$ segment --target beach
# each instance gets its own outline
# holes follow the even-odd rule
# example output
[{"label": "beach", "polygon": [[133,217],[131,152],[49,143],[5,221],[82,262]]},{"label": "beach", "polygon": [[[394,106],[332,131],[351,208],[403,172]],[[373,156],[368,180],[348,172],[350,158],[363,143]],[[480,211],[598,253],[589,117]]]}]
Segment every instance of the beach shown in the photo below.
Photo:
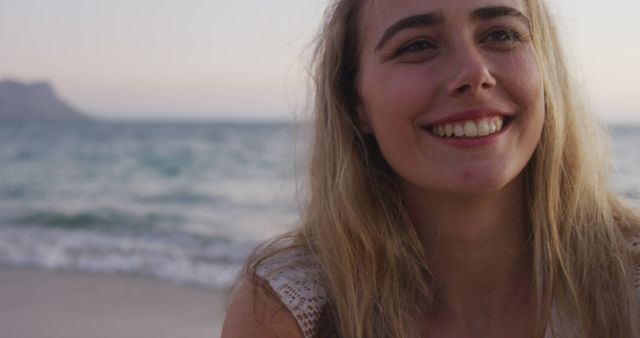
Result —
[{"label": "beach", "polygon": [[0,330],[2,338],[143,338],[191,338],[220,337],[224,309],[227,299],[227,291],[176,285],[166,282],[130,276],[36,270],[37,269],[0,266]]},{"label": "beach", "polygon": [[[286,123],[202,123],[84,122],[44,123],[32,122],[0,124],[0,257],[0,338],[72,338],[219,337],[226,294],[253,248],[266,240],[297,226],[304,199],[296,198],[296,185],[293,126]],[[612,181],[613,189],[632,205],[640,207],[640,126],[610,126],[614,149],[615,171]]]}]

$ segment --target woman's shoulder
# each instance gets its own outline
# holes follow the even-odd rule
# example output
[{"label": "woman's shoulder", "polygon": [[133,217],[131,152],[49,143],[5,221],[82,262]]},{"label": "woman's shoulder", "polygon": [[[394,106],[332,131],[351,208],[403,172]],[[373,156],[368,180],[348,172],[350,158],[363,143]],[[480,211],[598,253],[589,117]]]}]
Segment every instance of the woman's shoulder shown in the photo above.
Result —
[{"label": "woman's shoulder", "polygon": [[246,337],[261,338],[289,337],[294,338],[301,338],[305,337],[294,317],[286,309],[280,301],[262,291],[261,287],[249,278],[244,278],[237,283],[231,296],[230,302],[227,308],[221,336],[223,338],[242,338]]},{"label": "woman's shoulder", "polygon": [[222,337],[228,338],[245,337],[300,337],[309,338],[315,335],[318,322],[326,304],[326,290],[324,286],[322,269],[315,256],[309,248],[288,237],[283,237],[260,246],[250,259],[242,279],[235,286],[225,320]]},{"label": "woman's shoulder", "polygon": [[326,289],[323,283],[323,273],[320,265],[312,251],[305,247],[292,247],[277,252],[260,261],[255,268],[256,275],[264,280],[269,285],[273,292],[296,320],[305,337],[312,337],[315,332],[316,325],[326,304]]}]

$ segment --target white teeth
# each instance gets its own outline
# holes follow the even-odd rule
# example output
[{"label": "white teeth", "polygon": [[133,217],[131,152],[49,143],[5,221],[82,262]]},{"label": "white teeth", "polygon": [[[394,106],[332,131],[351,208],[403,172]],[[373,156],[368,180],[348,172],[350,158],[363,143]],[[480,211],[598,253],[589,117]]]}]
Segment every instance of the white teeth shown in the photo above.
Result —
[{"label": "white teeth", "polygon": [[475,122],[471,121],[467,121],[464,125],[465,136],[468,137],[474,137],[478,136],[478,129]]},{"label": "white teeth", "polygon": [[490,121],[488,124],[489,126],[489,134],[495,133],[498,130],[496,124],[494,124],[494,123]]},{"label": "white teeth", "polygon": [[465,137],[470,138],[487,136],[499,132],[503,126],[503,117],[499,116],[494,116],[489,118],[483,118],[476,120],[470,120],[453,123],[447,123],[432,127],[431,130],[434,135],[445,138],[456,137],[460,138]]},{"label": "white teeth", "polygon": [[454,135],[457,137],[461,137],[465,135],[464,133],[464,129],[462,125],[460,124],[456,124],[454,127]]},{"label": "white teeth", "polygon": [[485,120],[481,120],[478,124],[478,136],[485,136],[489,135],[490,131],[489,123]]},{"label": "white teeth", "polygon": [[[454,132],[453,127],[451,124],[446,124],[445,127],[445,135],[443,136],[450,137],[452,136]],[[439,135],[442,136],[444,135]]]}]

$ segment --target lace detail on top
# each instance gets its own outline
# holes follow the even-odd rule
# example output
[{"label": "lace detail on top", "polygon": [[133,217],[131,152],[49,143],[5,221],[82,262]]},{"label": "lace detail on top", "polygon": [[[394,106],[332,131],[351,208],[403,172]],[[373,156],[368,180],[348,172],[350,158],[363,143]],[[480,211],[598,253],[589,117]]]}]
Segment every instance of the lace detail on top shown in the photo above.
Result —
[{"label": "lace detail on top", "polygon": [[[299,249],[281,253],[270,258],[257,268],[257,274],[262,278],[267,281],[276,294],[292,314],[303,332],[305,338],[313,338],[316,332],[316,325],[326,301],[326,291],[321,282],[322,278],[321,268],[309,250]],[[557,336],[562,336],[561,332],[570,332],[576,329],[571,321],[561,321],[554,306],[552,317],[553,326],[560,331],[553,330]],[[640,301],[640,264],[635,264],[632,270],[634,285]],[[640,234],[629,238],[629,245],[634,252],[640,253]],[[547,330],[545,338],[552,338],[551,330]]]},{"label": "lace detail on top", "polygon": [[267,259],[256,269],[256,273],[268,283],[279,298],[295,318],[305,338],[310,338],[315,336],[317,324],[322,310],[326,303],[326,291],[321,282],[322,278],[321,268],[312,253],[306,249],[298,249],[281,253]]}]

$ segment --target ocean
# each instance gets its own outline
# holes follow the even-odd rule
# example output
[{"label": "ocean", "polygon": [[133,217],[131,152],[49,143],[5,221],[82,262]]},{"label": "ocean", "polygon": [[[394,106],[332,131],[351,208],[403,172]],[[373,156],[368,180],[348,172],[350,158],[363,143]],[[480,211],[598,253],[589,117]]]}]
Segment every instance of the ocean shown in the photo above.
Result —
[{"label": "ocean", "polygon": [[[68,123],[0,122],[0,264],[34,267],[47,269],[132,274],[184,284],[223,289],[231,284],[246,257],[257,244],[296,225],[300,208],[296,192],[296,172],[304,163],[304,135],[292,125],[285,122],[197,123],[85,122]],[[615,173],[612,180],[612,187],[632,204],[640,206],[640,126],[621,126],[609,126],[613,142]]]}]

